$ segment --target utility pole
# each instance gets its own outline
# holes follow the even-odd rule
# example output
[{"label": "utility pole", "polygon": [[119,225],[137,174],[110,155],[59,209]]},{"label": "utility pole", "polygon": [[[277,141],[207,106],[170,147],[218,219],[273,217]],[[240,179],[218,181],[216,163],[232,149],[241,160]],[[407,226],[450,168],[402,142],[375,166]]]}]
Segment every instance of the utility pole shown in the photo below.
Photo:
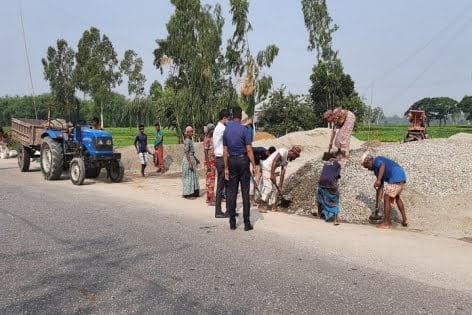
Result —
[{"label": "utility pole", "polygon": [[23,17],[22,5],[21,0],[18,0],[19,10],[20,16],[20,20],[22,31],[24,45],[29,75],[30,83],[32,91],[32,95],[35,114],[35,118],[38,119],[38,113],[35,98],[34,84],[33,83],[31,68],[29,57],[28,46],[27,47],[26,35],[24,26]]}]

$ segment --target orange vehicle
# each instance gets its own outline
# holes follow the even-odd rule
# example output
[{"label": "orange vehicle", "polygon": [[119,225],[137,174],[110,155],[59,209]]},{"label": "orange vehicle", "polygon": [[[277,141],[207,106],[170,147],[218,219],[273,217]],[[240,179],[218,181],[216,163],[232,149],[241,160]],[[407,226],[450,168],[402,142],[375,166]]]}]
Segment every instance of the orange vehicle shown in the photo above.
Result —
[{"label": "orange vehicle", "polygon": [[410,110],[408,114],[408,118],[411,124],[408,128],[408,130],[405,136],[404,141],[405,142],[417,141],[427,139],[428,136],[426,130],[425,121],[426,115],[425,111],[419,110]]}]

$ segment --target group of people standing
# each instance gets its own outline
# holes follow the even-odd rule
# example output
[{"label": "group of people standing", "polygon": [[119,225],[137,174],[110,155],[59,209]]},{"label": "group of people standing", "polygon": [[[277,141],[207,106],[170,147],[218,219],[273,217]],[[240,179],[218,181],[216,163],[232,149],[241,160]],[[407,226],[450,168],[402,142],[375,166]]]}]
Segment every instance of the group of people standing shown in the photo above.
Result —
[{"label": "group of people standing", "polygon": [[[134,143],[135,148],[138,156],[138,159],[141,165],[141,174],[144,178],[145,174],[145,170],[147,166],[147,154],[149,154],[147,133],[146,135],[144,131],[145,127],[142,123],[138,128],[138,133],[135,138]],[[164,134],[158,121],[154,126],[156,131],[154,144],[153,161],[158,173],[161,172],[163,175],[165,171],[164,154],[163,146],[164,138]]]},{"label": "group of people standing", "polygon": [[[244,231],[249,231],[253,229],[250,219],[250,211],[251,203],[259,203],[259,209],[268,206],[276,210],[277,195],[282,193],[285,170],[288,163],[300,156],[301,149],[297,147],[290,149],[270,147],[271,148],[253,147],[253,131],[250,119],[245,115],[240,107],[235,107],[230,111],[220,110],[217,125],[209,124],[204,128],[205,137],[203,143],[205,159],[206,179],[206,202],[211,206],[215,206],[215,218],[229,218],[230,229],[236,229],[236,218],[239,214],[236,211],[239,188],[242,194]],[[201,163],[196,156],[192,138],[194,129],[190,126],[185,129],[184,154],[182,166],[183,176],[183,198],[194,199],[199,195],[198,175],[196,171],[197,165]],[[280,175],[275,173],[281,167]],[[224,212],[222,203],[226,204]],[[277,175],[279,175],[279,181],[277,184]]]}]

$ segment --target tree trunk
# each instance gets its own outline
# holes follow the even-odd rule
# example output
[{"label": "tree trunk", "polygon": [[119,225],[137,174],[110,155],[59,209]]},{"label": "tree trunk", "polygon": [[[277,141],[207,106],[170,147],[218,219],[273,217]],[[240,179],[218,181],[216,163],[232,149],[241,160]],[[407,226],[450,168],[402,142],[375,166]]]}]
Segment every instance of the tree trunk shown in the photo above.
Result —
[{"label": "tree trunk", "polygon": [[100,119],[101,127],[103,130],[104,126],[104,122],[103,109],[103,102],[101,102],[100,105]]}]

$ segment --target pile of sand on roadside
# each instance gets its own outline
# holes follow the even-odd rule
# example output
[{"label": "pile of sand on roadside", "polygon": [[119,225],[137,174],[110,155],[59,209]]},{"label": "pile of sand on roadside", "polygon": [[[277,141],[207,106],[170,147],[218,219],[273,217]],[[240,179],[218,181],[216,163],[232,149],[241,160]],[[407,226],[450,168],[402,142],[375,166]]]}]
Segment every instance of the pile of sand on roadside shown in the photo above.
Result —
[{"label": "pile of sand on roadside", "polygon": [[[447,139],[436,139],[400,144],[388,144],[373,148],[367,147],[352,152],[350,160],[341,162],[342,169],[340,182],[340,203],[341,209],[340,216],[344,221],[354,223],[366,223],[375,206],[375,192],[373,185],[375,178],[373,172],[364,169],[359,161],[361,156],[367,149],[375,155],[383,155],[396,161],[405,169],[407,177],[407,185],[402,195],[410,220],[410,227],[418,230],[455,237],[472,235],[472,209],[469,205],[472,200],[472,164],[466,159],[472,150],[472,135],[460,134]],[[305,164],[295,175],[288,179],[285,187],[293,201],[288,212],[304,215],[309,215],[315,208],[314,199],[318,181],[323,165],[320,157]],[[394,206],[393,218],[398,221],[401,217]]]}]

